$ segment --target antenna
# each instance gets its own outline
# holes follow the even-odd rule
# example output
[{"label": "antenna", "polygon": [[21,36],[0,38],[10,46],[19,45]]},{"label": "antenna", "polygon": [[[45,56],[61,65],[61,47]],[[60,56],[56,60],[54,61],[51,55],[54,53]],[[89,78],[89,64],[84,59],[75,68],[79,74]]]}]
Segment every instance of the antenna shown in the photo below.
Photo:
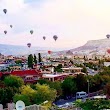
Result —
[{"label": "antenna", "polygon": [[16,102],[16,110],[24,110],[25,108],[25,103],[22,101],[20,100]]}]

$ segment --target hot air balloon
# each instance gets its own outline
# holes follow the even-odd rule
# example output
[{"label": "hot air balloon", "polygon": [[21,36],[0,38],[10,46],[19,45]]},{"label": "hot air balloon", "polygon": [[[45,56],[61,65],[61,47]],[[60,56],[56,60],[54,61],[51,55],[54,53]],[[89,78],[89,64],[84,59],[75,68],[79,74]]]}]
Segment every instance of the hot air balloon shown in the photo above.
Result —
[{"label": "hot air balloon", "polygon": [[7,12],[7,9],[3,9],[3,11],[6,15]]},{"label": "hot air balloon", "polygon": [[44,35],[43,37],[44,41],[46,38]]},{"label": "hot air balloon", "polygon": [[27,43],[27,45],[30,49],[31,46],[31,43]]},{"label": "hot air balloon", "polygon": [[53,52],[49,50],[48,49],[48,54],[51,54]]},{"label": "hot air balloon", "polygon": [[109,40],[110,36],[108,33],[106,36]]},{"label": "hot air balloon", "polygon": [[110,49],[107,49],[107,51],[110,55]]},{"label": "hot air balloon", "polygon": [[33,30],[30,30],[30,33],[33,34]]},{"label": "hot air balloon", "polygon": [[14,26],[10,25],[11,28]]},{"label": "hot air balloon", "polygon": [[7,31],[5,29],[4,33],[7,34]]},{"label": "hot air balloon", "polygon": [[55,41],[58,39],[57,35],[54,35],[53,38]]}]

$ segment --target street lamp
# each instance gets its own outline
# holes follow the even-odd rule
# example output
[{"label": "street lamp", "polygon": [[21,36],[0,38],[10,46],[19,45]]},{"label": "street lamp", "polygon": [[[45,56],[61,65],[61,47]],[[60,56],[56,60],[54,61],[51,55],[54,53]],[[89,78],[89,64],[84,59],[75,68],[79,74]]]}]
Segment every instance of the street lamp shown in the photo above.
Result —
[{"label": "street lamp", "polygon": [[88,87],[88,98],[89,96],[89,80],[87,80],[88,85],[87,89]]}]

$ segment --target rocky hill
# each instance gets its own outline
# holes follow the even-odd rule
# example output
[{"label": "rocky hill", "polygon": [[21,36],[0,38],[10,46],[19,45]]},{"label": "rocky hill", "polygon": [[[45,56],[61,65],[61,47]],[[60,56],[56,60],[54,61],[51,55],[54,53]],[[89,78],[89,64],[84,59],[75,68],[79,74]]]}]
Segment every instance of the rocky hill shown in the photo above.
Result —
[{"label": "rocky hill", "polygon": [[110,37],[109,39],[105,38],[107,39],[93,40],[88,41],[85,45],[84,45],[80,47],[73,49],[70,50],[71,52],[79,54],[92,54],[96,53],[100,55],[105,54],[107,51],[107,49],[110,49]]}]

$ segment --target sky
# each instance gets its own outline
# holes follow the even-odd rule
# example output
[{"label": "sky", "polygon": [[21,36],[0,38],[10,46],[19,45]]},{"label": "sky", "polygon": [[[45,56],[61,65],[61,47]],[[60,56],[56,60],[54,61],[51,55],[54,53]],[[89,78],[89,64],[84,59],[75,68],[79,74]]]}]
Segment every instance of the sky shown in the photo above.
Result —
[{"label": "sky", "polygon": [[[27,45],[27,43],[31,43],[33,47],[34,46],[47,47],[66,48],[73,48],[78,47],[83,45],[89,40],[93,40],[102,39],[106,38],[106,34],[110,34],[110,0],[0,0],[0,44],[4,44],[23,45]],[[53,38],[53,35],[57,35],[58,37],[57,41],[55,42]],[[7,9],[7,14],[3,14],[3,9]],[[3,30],[7,30],[7,34],[5,35]],[[33,34],[31,35],[29,30],[33,30]],[[44,41],[42,36],[46,36],[46,40]],[[13,25],[13,28],[10,28],[10,25]]]}]

